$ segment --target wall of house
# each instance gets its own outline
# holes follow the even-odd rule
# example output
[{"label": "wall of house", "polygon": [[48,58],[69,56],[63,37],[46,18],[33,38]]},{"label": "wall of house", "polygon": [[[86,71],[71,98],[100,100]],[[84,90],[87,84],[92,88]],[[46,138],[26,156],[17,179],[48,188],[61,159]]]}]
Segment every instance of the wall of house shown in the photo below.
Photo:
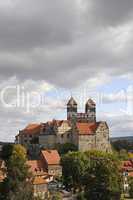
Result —
[{"label": "wall of house", "polygon": [[48,165],[48,174],[58,177],[60,177],[62,174],[62,167],[59,165]]},{"label": "wall of house", "polygon": [[39,143],[41,146],[42,144],[44,148],[54,148],[56,143],[56,135],[40,135],[39,138]]},{"label": "wall of house", "polygon": [[79,135],[78,148],[80,151],[85,151],[95,149],[95,135]]},{"label": "wall of house", "polygon": [[107,151],[105,152],[111,151],[111,147],[109,139],[109,129],[106,124],[105,122],[101,122],[99,126],[96,131],[96,149],[102,151]]},{"label": "wall of house", "polygon": [[67,122],[63,122],[62,125],[57,128],[57,138],[56,143],[58,143],[63,144],[68,142],[72,142],[71,135],[71,128]]}]

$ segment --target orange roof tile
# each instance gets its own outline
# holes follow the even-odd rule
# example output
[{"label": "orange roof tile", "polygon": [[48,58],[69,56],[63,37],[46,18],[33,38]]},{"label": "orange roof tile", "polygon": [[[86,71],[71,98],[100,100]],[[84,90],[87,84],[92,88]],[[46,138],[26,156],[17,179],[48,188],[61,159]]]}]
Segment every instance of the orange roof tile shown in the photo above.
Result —
[{"label": "orange roof tile", "polygon": [[122,164],[122,170],[125,171],[133,171],[133,162],[130,160],[126,160],[128,161],[123,161]]},{"label": "orange roof tile", "polygon": [[128,175],[129,177],[133,177],[133,172],[129,172]]},{"label": "orange roof tile", "polygon": [[77,122],[79,123],[76,123],[77,128],[79,132],[79,135],[89,135],[94,134],[97,128],[99,123],[83,123]]},{"label": "orange roof tile", "polygon": [[59,165],[60,163],[60,157],[57,151],[58,150],[42,150],[41,152],[44,158],[48,164],[49,165]]},{"label": "orange roof tile", "polygon": [[36,134],[40,133],[41,128],[41,124],[29,124],[26,128],[22,130],[22,133],[25,134]]}]

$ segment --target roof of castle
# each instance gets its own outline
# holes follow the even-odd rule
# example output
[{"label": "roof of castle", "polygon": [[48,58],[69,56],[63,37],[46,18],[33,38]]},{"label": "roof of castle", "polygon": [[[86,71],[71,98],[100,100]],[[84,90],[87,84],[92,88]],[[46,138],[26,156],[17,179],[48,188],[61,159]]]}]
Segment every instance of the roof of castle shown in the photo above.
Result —
[{"label": "roof of castle", "polygon": [[42,150],[41,152],[48,165],[59,165],[60,163],[60,157],[57,150]]},{"label": "roof of castle", "polygon": [[95,107],[96,104],[91,98],[87,100],[86,105],[94,105]]},{"label": "roof of castle", "polygon": [[29,134],[30,135],[35,134],[39,134],[40,133],[41,125],[42,124],[38,124],[34,123],[35,124],[30,124],[27,126],[25,126],[27,127],[20,132],[23,134]]},{"label": "roof of castle", "polygon": [[77,105],[77,103],[73,97],[71,97],[67,104],[68,105]]},{"label": "roof of castle", "polygon": [[57,125],[55,126],[59,127],[64,123],[68,123],[66,124],[70,125],[70,121],[68,120],[57,120],[53,119],[52,121],[48,121],[47,124],[51,126],[52,125]]},{"label": "roof of castle", "polygon": [[76,126],[79,132],[79,135],[91,135],[95,133],[100,123],[101,122],[97,122],[87,123],[78,122],[77,121]]}]

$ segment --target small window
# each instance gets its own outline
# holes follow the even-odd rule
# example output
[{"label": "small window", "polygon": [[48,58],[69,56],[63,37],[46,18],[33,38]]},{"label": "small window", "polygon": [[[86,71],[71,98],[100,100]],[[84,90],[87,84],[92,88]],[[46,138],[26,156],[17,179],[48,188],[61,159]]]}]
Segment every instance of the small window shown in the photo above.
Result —
[{"label": "small window", "polygon": [[61,137],[62,138],[65,136],[62,134]]}]

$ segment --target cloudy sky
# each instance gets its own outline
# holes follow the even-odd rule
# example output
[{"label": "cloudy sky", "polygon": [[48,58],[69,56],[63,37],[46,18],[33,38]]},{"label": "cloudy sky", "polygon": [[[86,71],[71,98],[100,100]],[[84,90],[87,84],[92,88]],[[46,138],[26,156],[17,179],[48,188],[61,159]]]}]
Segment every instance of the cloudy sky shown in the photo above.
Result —
[{"label": "cloudy sky", "polygon": [[72,94],[79,104],[79,111],[84,111],[84,104],[88,97],[93,98],[97,103],[97,120],[106,120],[109,124],[111,136],[122,136],[133,135],[133,83],[132,79],[133,73],[133,0],[50,0],[1,0],[0,3],[0,109],[1,113],[0,118],[0,140],[5,141],[13,141],[19,129],[24,128],[28,123],[37,122],[43,122],[54,118],[61,119],[66,117],[66,103]]}]

